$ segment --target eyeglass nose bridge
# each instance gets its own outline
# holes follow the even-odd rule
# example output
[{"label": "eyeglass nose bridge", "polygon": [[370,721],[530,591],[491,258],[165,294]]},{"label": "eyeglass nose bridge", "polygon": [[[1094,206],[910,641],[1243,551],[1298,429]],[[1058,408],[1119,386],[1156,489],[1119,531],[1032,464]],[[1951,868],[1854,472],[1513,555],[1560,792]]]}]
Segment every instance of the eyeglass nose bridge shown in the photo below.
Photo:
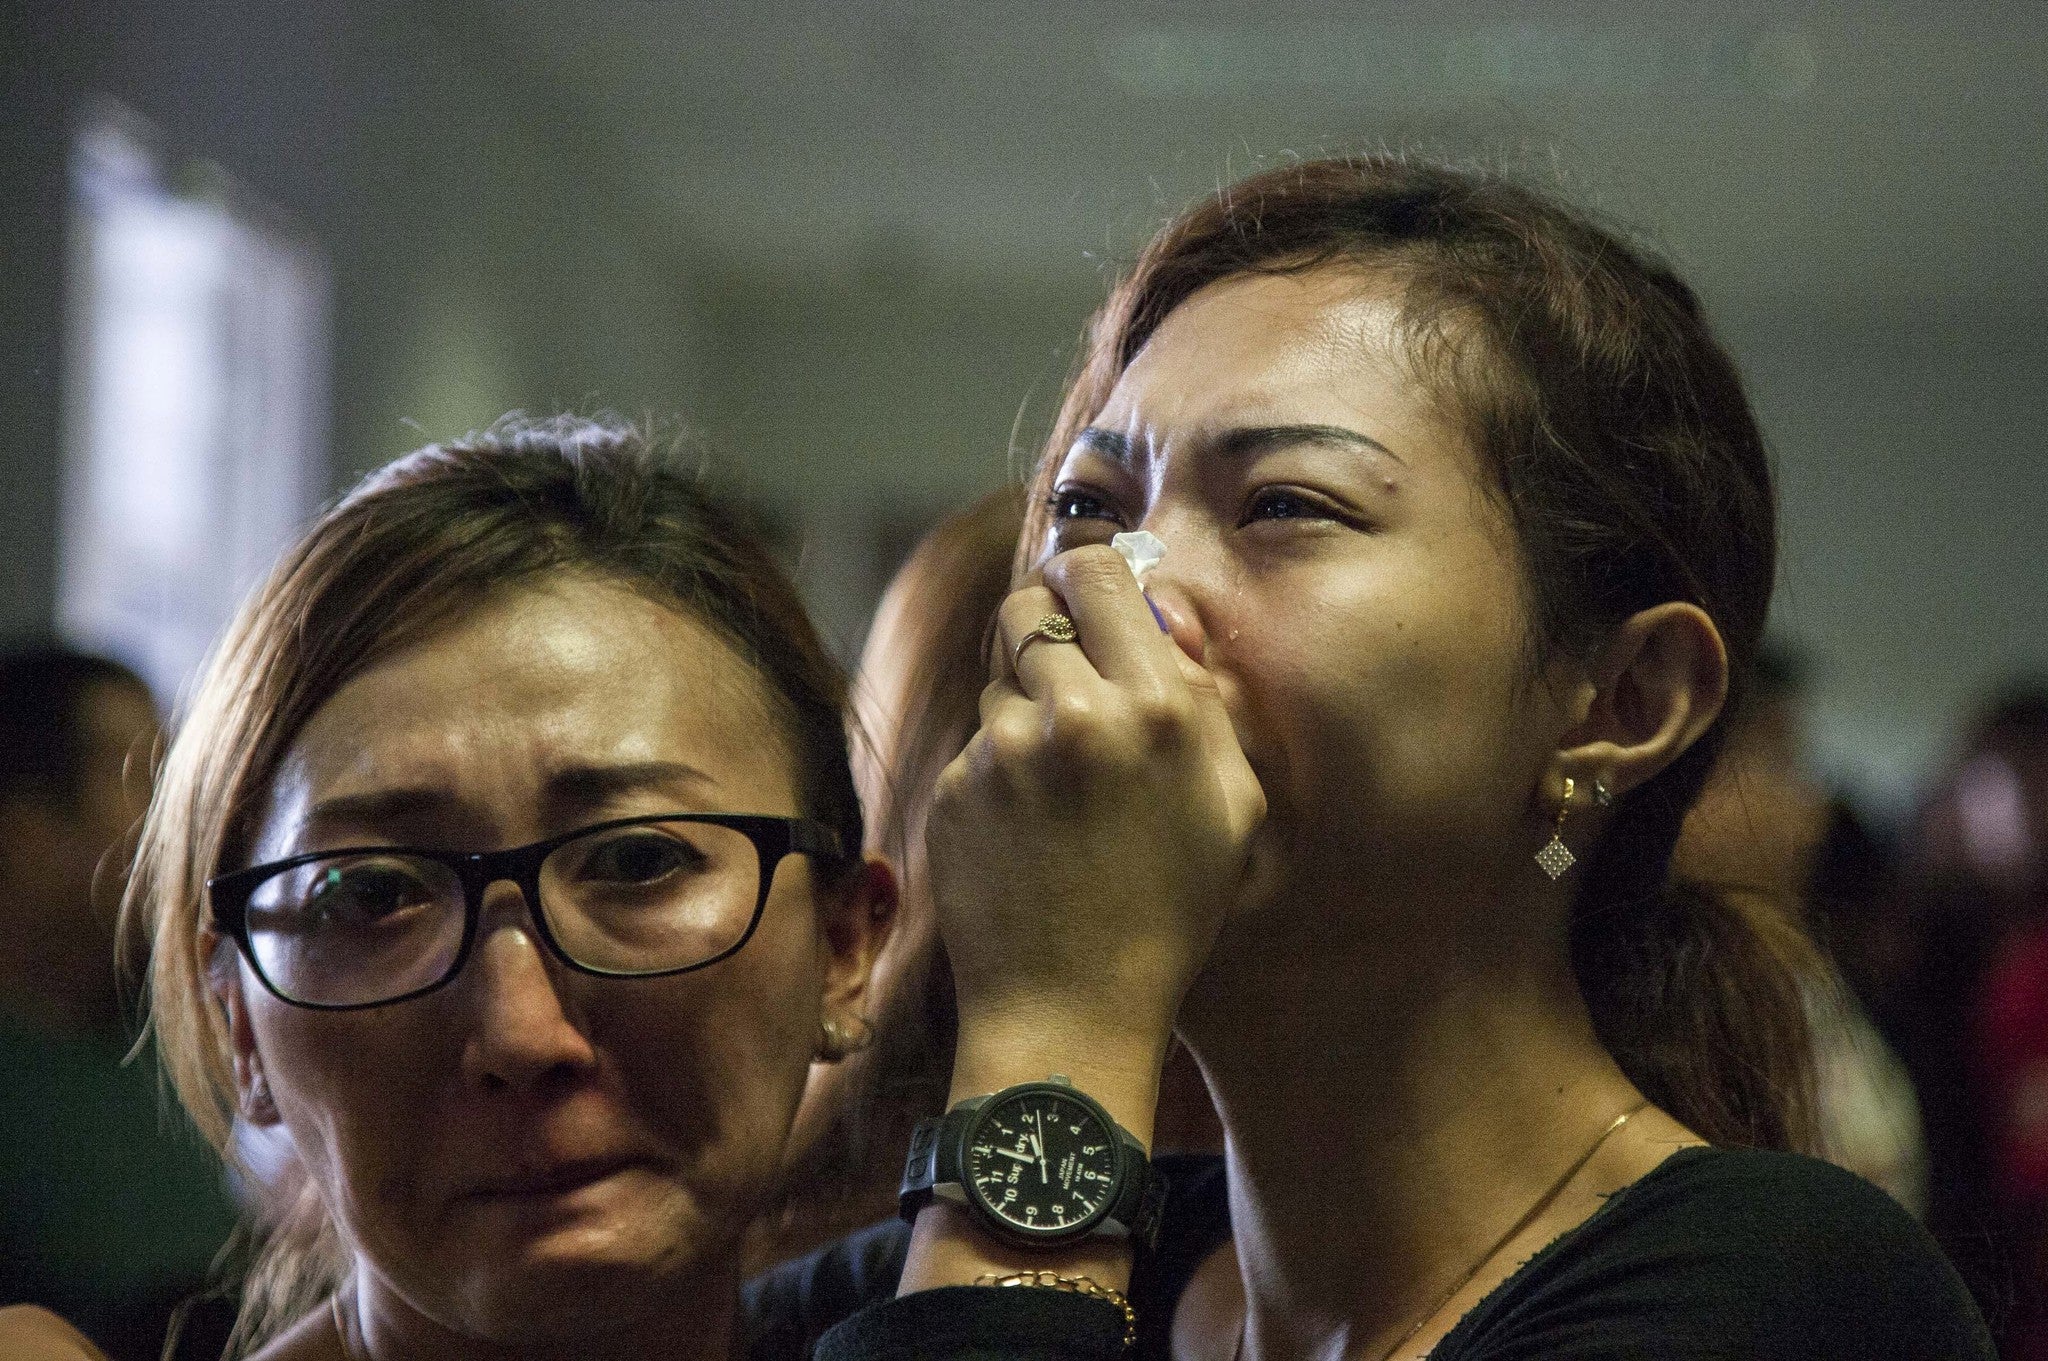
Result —
[{"label": "eyeglass nose bridge", "polygon": [[469,957],[482,937],[488,889],[495,884],[508,881],[517,889],[527,918],[546,955],[576,971],[583,969],[565,950],[555,936],[542,904],[540,886],[541,865],[554,846],[546,844],[493,851],[467,853],[450,859],[463,894],[464,924],[462,941],[455,961],[442,982],[450,983],[466,968]]}]

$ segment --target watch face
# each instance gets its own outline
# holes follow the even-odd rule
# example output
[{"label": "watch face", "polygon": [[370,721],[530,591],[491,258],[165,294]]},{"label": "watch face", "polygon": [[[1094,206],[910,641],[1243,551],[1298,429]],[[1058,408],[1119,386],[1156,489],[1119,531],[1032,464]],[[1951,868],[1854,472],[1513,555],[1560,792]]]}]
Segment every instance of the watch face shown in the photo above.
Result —
[{"label": "watch face", "polygon": [[961,1160],[964,1178],[976,1199],[1004,1225],[1029,1233],[1065,1237],[1088,1228],[1108,1214],[1116,1189],[1120,1152],[1108,1123],[1086,1104],[1056,1090],[1034,1089],[1013,1095],[985,1107],[969,1131]]}]

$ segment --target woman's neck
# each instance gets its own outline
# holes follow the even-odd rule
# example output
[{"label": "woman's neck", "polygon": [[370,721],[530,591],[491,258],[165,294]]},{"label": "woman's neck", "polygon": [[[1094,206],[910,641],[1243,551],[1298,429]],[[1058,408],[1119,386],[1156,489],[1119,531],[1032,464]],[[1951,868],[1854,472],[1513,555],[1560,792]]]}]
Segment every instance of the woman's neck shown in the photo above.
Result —
[{"label": "woman's neck", "polygon": [[[502,1342],[458,1333],[427,1318],[385,1286],[359,1271],[356,1284],[344,1288],[325,1311],[345,1361],[577,1361],[619,1361],[656,1355],[683,1361],[730,1361],[738,1352],[739,1279],[735,1271],[723,1270],[687,1281],[665,1282],[659,1287],[660,1307],[583,1331],[563,1332],[530,1341]],[[282,1355],[277,1361],[289,1361],[331,1354],[307,1352]]]},{"label": "woman's neck", "polygon": [[[1182,1029],[1210,1084],[1228,1135],[1231,1207],[1255,1354],[1379,1356],[1434,1303],[1639,1095],[1600,1045],[1579,996],[1562,942],[1477,942],[1441,930],[1386,933],[1402,950],[1304,931],[1296,949],[1266,933],[1256,952],[1223,946],[1182,1013]],[[1270,1025],[1245,1025],[1248,1016],[1272,1017]],[[1364,908],[1349,921],[1374,919]]]}]

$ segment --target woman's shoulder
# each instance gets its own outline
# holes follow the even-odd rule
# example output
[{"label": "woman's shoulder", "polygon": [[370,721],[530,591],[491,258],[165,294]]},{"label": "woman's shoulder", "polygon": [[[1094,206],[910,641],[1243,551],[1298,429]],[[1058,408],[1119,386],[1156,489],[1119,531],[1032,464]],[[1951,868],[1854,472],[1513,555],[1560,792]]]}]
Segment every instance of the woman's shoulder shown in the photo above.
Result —
[{"label": "woman's shoulder", "polygon": [[775,1265],[746,1283],[742,1295],[747,1361],[806,1361],[822,1333],[866,1305],[893,1297],[904,1265],[909,1235],[908,1225],[893,1219],[859,1230],[800,1257]]},{"label": "woman's shoulder", "polygon": [[1884,1270],[1925,1277],[1930,1288],[1956,1279],[1933,1239],[1894,1198],[1865,1179],[1821,1159],[1793,1153],[1759,1150],[1695,1148],[1681,1150],[1617,1195],[1581,1231],[1585,1239],[1582,1251],[1623,1249],[1688,1258],[1749,1262],[1795,1252],[1804,1271],[1847,1273],[1865,1281]]},{"label": "woman's shoulder", "polygon": [[1890,1197],[1859,1177],[1820,1160],[1793,1154],[1747,1150],[1683,1149],[1614,1197],[1587,1222],[1554,1242],[1478,1305],[1444,1341],[1442,1361],[1535,1353],[1547,1356],[1638,1354],[1681,1357],[1992,1357],[1988,1333],[1958,1276],[1923,1228]]}]

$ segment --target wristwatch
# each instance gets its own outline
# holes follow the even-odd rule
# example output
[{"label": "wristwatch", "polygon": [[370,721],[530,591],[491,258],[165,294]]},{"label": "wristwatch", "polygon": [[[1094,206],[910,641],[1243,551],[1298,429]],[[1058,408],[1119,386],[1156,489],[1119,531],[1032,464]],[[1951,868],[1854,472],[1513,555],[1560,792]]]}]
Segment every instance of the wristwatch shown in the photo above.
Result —
[{"label": "wristwatch", "polygon": [[1126,1237],[1148,1251],[1156,1240],[1163,1190],[1139,1141],[1064,1076],[1056,1074],[1043,1081],[1024,1083],[960,1102],[941,1118],[920,1121],[913,1134],[899,1200],[902,1216],[909,1221],[937,1195],[963,1205],[985,1229],[1003,1241],[1038,1247],[1066,1244],[1097,1235]]}]

